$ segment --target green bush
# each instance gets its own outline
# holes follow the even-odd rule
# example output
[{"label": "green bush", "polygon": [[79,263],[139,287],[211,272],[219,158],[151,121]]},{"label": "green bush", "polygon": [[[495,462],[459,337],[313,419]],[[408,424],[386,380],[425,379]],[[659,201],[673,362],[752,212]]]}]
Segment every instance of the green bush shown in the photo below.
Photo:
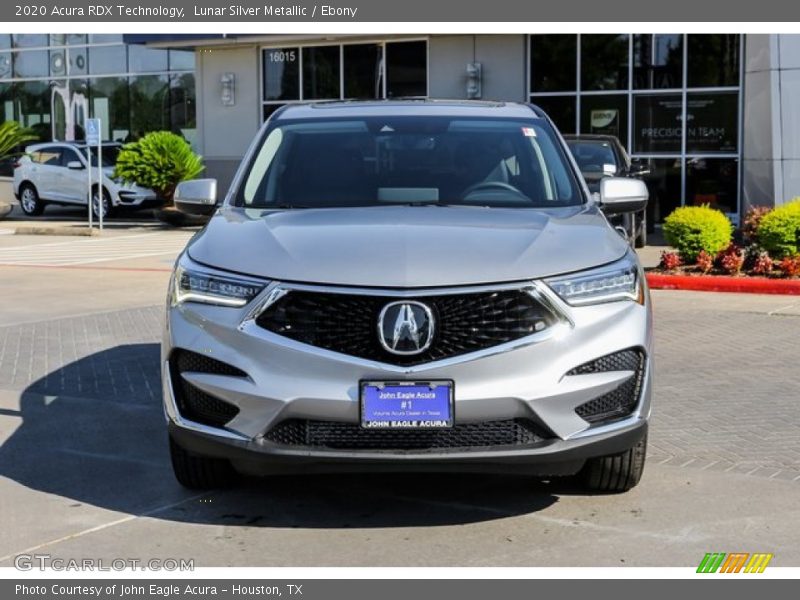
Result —
[{"label": "green bush", "polygon": [[171,203],[175,188],[179,182],[195,178],[201,173],[204,168],[202,158],[193,151],[187,141],[175,134],[167,131],[156,131],[146,135],[139,140],[125,145],[120,152],[116,165],[114,176],[154,190],[162,198]]},{"label": "green bush", "polygon": [[708,206],[689,206],[677,208],[665,219],[663,227],[666,242],[677,250],[686,264],[694,263],[702,250],[711,255],[715,256],[730,244],[733,230],[733,226],[725,214]]},{"label": "green bush", "polygon": [[800,197],[791,202],[776,208],[761,219],[757,231],[759,243],[775,258],[780,258],[800,253]]},{"label": "green bush", "polygon": [[25,128],[15,121],[7,121],[0,124],[0,160],[12,157],[19,153],[14,151],[23,144],[38,139],[31,129]]}]

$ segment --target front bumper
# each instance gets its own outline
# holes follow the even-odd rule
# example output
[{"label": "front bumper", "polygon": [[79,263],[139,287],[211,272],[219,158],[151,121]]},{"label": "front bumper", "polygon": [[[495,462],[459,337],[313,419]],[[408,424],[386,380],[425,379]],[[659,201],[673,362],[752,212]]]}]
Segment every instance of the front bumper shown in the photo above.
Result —
[{"label": "front bumper", "polygon": [[[252,473],[322,470],[388,470],[392,469],[526,471],[552,475],[576,472],[587,458],[611,454],[630,448],[646,434],[650,405],[652,373],[651,311],[647,297],[644,306],[630,300],[584,307],[560,306],[570,322],[550,332],[494,348],[494,352],[481,352],[411,367],[400,367],[349,356],[300,343],[261,328],[248,316],[258,299],[242,309],[187,303],[169,308],[162,352],[165,411],[172,436],[189,451],[231,459],[240,470]],[[316,446],[286,446],[268,441],[264,436],[276,425],[290,419],[359,423],[359,380],[429,380],[452,379],[456,384],[455,423],[469,423],[522,418],[536,423],[549,433],[547,438],[531,446],[426,450],[339,450]],[[221,428],[190,421],[178,411],[169,360],[174,349],[189,350],[233,366],[247,374],[246,378],[191,371],[178,375],[205,393],[235,406],[239,412]],[[646,354],[639,400],[631,413],[613,422],[592,425],[577,414],[575,408],[613,390],[633,375],[627,370],[566,376],[569,371],[587,362],[629,348],[639,348]]]}]

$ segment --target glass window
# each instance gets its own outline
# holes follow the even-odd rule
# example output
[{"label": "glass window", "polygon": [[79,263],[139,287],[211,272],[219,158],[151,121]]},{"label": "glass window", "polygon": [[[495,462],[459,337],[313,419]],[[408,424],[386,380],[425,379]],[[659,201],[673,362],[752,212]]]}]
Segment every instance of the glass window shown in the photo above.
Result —
[{"label": "glass window", "polygon": [[532,92],[571,91],[576,91],[577,41],[577,36],[572,34],[566,35],[532,35],[530,39],[530,76]]},{"label": "glass window", "polygon": [[581,89],[586,90],[623,90],[628,88],[629,42],[629,35],[589,35],[581,35]]},{"label": "glass window", "polygon": [[14,112],[13,91],[12,84],[8,83],[0,83],[0,122],[10,121],[16,119]]},{"label": "glass window", "polygon": [[299,48],[278,48],[263,50],[263,70],[264,100],[299,100]]},{"label": "glass window", "polygon": [[57,146],[48,146],[40,149],[34,156],[34,162],[46,166],[52,166],[57,167],[61,166],[62,149]]},{"label": "glass window", "polygon": [[381,65],[382,52],[380,45],[374,44],[343,45],[344,71],[344,98],[375,99],[382,97]]},{"label": "glass window", "polygon": [[679,88],[683,86],[682,72],[683,56],[683,34],[642,34],[633,36],[633,89],[660,89]]},{"label": "glass window", "polygon": [[699,205],[708,204],[715,208],[728,213],[735,213],[738,209],[737,193],[738,185],[738,159],[696,158],[689,158],[686,162],[686,205]]},{"label": "glass window", "polygon": [[13,63],[12,58],[12,52],[0,52],[0,79],[4,79],[11,78],[13,73],[12,68]]},{"label": "glass window", "polygon": [[69,61],[69,75],[84,75],[88,73],[87,47],[72,47],[67,50]]},{"label": "glass window", "polygon": [[166,75],[144,75],[130,78],[130,104],[131,138],[135,141],[150,131],[170,129],[168,109],[169,103],[169,82]]},{"label": "glass window", "polygon": [[728,92],[726,93],[688,93],[687,98],[687,153],[736,153],[738,145],[738,92]]},{"label": "glass window", "polygon": [[197,136],[195,89],[195,78],[193,73],[171,75],[170,79],[169,102],[169,118],[172,131],[184,137],[191,145],[195,145]]},{"label": "glass window", "polygon": [[61,78],[66,76],[68,72],[68,67],[66,53],[66,49],[56,49],[54,50],[50,50],[49,55],[49,71],[51,76]]},{"label": "glass window", "polygon": [[427,43],[423,41],[415,42],[399,42],[386,44],[386,94],[388,98],[399,97],[422,97],[427,96]]},{"label": "glass window", "polygon": [[169,66],[170,70],[195,70],[195,54],[193,50],[169,50]]},{"label": "glass window", "polygon": [[340,99],[340,46],[331,46],[307,47],[302,49],[303,81],[303,99]]},{"label": "glass window", "polygon": [[167,70],[168,66],[168,51],[164,49],[152,48],[136,44],[127,45],[129,59],[128,63],[130,71],[135,73],[158,72]]},{"label": "glass window", "polygon": [[48,34],[12,34],[13,46],[17,48],[46,47],[48,46]]},{"label": "glass window", "polygon": [[11,35],[9,34],[0,34],[0,48],[5,49],[11,48]]},{"label": "glass window", "polygon": [[119,74],[127,72],[127,55],[125,45],[113,46],[89,47],[89,70],[91,74]]},{"label": "glass window", "polygon": [[44,50],[30,51],[16,52],[13,58],[14,76],[20,78],[48,77],[49,73],[49,60],[48,51]]},{"label": "glass window", "polygon": [[580,189],[567,164],[565,154],[549,127],[539,119],[520,120],[437,117],[378,116],[354,120],[275,121],[248,169],[237,202],[241,205],[256,207],[304,207],[383,206],[393,203],[421,202],[522,209],[578,205],[583,201]]},{"label": "glass window", "polygon": [[581,97],[581,133],[612,135],[618,138],[624,147],[628,145],[628,94],[615,94],[613,95],[585,95]]},{"label": "glass window", "polygon": [[264,104],[262,111],[262,117],[265,122],[275,111],[276,111],[280,108],[286,104]]},{"label": "glass window", "polygon": [[50,141],[52,137],[50,122],[51,104],[51,91],[49,85],[43,81],[15,82],[13,89],[15,104],[17,111],[16,119],[24,126],[32,128],[40,141]]},{"label": "glass window", "polygon": [[61,166],[67,167],[70,162],[76,161],[80,161],[80,158],[78,154],[74,149],[70,148],[62,148],[61,162]]},{"label": "glass window", "polygon": [[650,94],[634,95],[634,120],[633,153],[681,153],[682,139],[682,97],[677,94],[660,95]]},{"label": "glass window", "polygon": [[688,35],[688,87],[708,87],[735,86],[739,85],[739,34],[716,34],[712,35]]},{"label": "glass window", "polygon": [[663,221],[673,210],[681,205],[682,160],[678,158],[670,158],[668,159],[647,159],[646,162],[650,172],[644,177],[649,191],[649,198],[647,210],[647,224],[653,224]]},{"label": "glass window", "polygon": [[91,79],[89,83],[89,92],[90,112],[93,118],[101,118],[102,139],[123,142],[131,141],[130,132],[129,87],[127,77],[101,77]]},{"label": "glass window", "polygon": [[576,96],[568,95],[566,96],[547,96],[533,97],[531,101],[545,111],[555,124],[561,133],[576,133]]},{"label": "glass window", "polygon": [[122,43],[123,39],[122,34],[90,34],[90,39],[91,43]]}]

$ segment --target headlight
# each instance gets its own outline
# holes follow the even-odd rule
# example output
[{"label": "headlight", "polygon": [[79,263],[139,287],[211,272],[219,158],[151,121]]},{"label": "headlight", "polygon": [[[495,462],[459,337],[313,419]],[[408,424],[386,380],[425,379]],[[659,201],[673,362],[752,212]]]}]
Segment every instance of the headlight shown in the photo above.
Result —
[{"label": "headlight", "polygon": [[569,304],[574,306],[578,306],[624,300],[631,300],[644,303],[644,292],[641,286],[639,268],[635,260],[631,256],[627,256],[618,262],[595,269],[564,276],[549,279],[545,281],[556,294]]},{"label": "headlight", "polygon": [[179,260],[174,274],[172,306],[187,302],[194,302],[232,307],[241,307],[245,305],[261,292],[268,282],[260,280],[242,278],[221,273],[196,264],[183,255]]}]

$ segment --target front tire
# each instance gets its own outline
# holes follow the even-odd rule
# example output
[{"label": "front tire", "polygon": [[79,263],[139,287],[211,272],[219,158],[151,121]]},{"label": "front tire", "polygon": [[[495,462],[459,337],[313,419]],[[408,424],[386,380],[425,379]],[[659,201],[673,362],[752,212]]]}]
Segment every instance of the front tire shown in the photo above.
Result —
[{"label": "front tire", "polygon": [[97,188],[95,188],[92,193],[92,211],[94,218],[99,220],[101,207],[102,206],[104,220],[112,216],[114,207],[113,206],[109,192],[104,187],[102,191],[102,205],[101,202],[100,195]]},{"label": "front tire", "polygon": [[36,189],[32,184],[26,183],[21,186],[20,193],[20,206],[24,214],[28,216],[40,216],[44,210],[44,203],[40,198]]},{"label": "front tire", "polygon": [[169,440],[170,454],[173,471],[176,478],[181,485],[190,489],[203,490],[228,487],[236,481],[236,473],[228,460],[204,456],[192,453],[182,448],[170,435]]},{"label": "front tire", "polygon": [[589,459],[586,463],[580,475],[586,488],[592,491],[607,493],[617,493],[629,491],[639,483],[644,469],[647,444],[646,434],[638,443],[628,450],[617,454]]}]

